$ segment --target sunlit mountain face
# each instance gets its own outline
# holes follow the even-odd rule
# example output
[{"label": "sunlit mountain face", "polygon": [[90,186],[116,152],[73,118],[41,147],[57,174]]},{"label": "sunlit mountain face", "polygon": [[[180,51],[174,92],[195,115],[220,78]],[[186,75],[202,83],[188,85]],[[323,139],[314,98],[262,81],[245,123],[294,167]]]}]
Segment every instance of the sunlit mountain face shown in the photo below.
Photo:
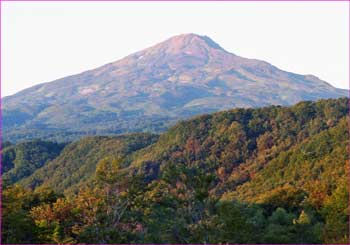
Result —
[{"label": "sunlit mountain face", "polygon": [[63,138],[81,134],[117,133],[147,131],[160,132],[178,120],[201,114],[237,107],[259,107],[269,105],[291,105],[303,100],[314,100],[347,96],[347,90],[338,89],[312,75],[301,75],[284,71],[264,61],[240,57],[225,50],[208,37],[194,34],[183,34],[171,38],[154,46],[130,55],[122,59],[76,75],[66,77],[47,83],[40,84],[3,99],[3,133],[5,138],[14,140],[37,137],[45,138],[63,134]]}]

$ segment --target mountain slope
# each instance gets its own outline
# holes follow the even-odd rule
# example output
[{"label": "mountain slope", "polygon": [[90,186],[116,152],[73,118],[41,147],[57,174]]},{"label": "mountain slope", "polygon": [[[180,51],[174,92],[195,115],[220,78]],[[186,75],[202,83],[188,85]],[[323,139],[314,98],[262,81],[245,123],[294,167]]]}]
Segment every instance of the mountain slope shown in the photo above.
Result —
[{"label": "mountain slope", "polygon": [[295,192],[300,193],[304,192],[307,196],[302,196],[304,202],[308,202],[315,207],[319,208],[329,194],[333,192],[339,183],[346,180],[346,175],[349,170],[349,159],[348,152],[346,148],[349,142],[349,128],[348,130],[349,121],[343,118],[337,125],[318,134],[304,140],[289,150],[282,153],[277,157],[272,160],[248,182],[238,187],[236,191],[223,194],[224,199],[236,198],[244,201],[273,204],[278,202],[281,207],[283,195],[287,190],[292,188]]},{"label": "mountain slope", "polygon": [[[335,127],[344,127],[345,117],[349,111],[347,99],[339,99],[335,100],[323,100],[316,102],[302,102],[292,107],[282,107],[276,106],[254,109],[235,109],[197,117],[193,119],[178,123],[160,136],[159,139],[151,135],[143,135],[112,137],[98,137],[86,138],[67,146],[58,157],[38,170],[34,174],[20,182],[26,186],[49,186],[60,192],[70,188],[83,180],[88,180],[93,175],[98,161],[106,157],[115,157],[119,154],[123,159],[123,172],[129,175],[136,174],[141,174],[149,181],[157,179],[163,167],[172,164],[187,166],[199,166],[209,172],[217,174],[219,178],[212,192],[219,197],[225,193],[235,191],[237,187],[254,179],[261,170],[281,157],[286,152],[296,147],[307,147],[308,141],[322,133],[326,134],[328,129]],[[333,139],[340,145],[345,136]],[[325,152],[322,156],[329,154]]]},{"label": "mountain slope", "polygon": [[135,131],[161,131],[176,120],[198,114],[222,110],[234,107],[249,107],[264,106],[273,104],[290,105],[302,100],[315,100],[323,98],[336,98],[348,95],[345,90],[337,89],[311,75],[300,75],[280,70],[267,62],[239,57],[226,51],[208,37],[190,34],[176,36],[154,46],[128,56],[118,61],[78,74],[35,86],[3,99],[3,122],[5,138],[20,139],[27,135],[47,136],[67,132],[86,134],[117,133]]},{"label": "mountain slope", "polygon": [[103,137],[99,136],[93,137],[87,137],[67,145],[57,157],[38,170],[30,176],[22,179],[19,183],[27,187],[34,188],[38,186],[44,187],[48,186],[59,192],[66,192],[71,193],[75,191],[94,176],[95,171],[98,161],[104,158],[119,158],[124,157],[129,154],[152,143],[157,139],[157,135],[145,134],[132,134],[130,135],[126,135],[111,137]]},{"label": "mountain slope", "polygon": [[[336,100],[323,100],[316,102],[301,102],[292,107],[281,107],[277,106],[253,109],[235,109],[197,117],[191,120],[180,122],[160,136],[159,140],[154,144],[135,153],[128,170],[135,169],[139,171],[145,169],[152,170],[149,177],[156,178],[154,174],[158,172],[164,164],[173,163],[188,165],[198,164],[204,166],[215,166],[216,170],[222,173],[225,188],[233,188],[249,180],[259,171],[273,159],[278,158],[280,154],[300,144],[307,144],[307,140],[340,124],[345,131],[346,124],[344,120],[349,112],[348,99],[338,99]],[[346,135],[338,138],[332,138],[340,144]]]},{"label": "mountain slope", "polygon": [[55,158],[60,154],[65,145],[52,142],[47,142],[39,140],[35,140],[28,142],[23,142],[16,145],[10,145],[3,148],[1,152],[2,156],[2,160],[3,180],[5,184],[11,184],[16,182],[24,178],[29,176],[38,169],[45,165],[46,163]]}]

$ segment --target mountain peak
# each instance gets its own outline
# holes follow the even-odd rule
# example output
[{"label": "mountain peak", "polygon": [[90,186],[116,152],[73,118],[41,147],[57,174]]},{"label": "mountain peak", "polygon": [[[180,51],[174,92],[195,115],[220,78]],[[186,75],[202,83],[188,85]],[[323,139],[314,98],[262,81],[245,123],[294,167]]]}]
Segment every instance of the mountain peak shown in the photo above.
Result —
[{"label": "mountain peak", "polygon": [[219,51],[224,51],[224,49],[220,47],[217,43],[207,36],[202,36],[197,34],[191,33],[183,34],[174,36],[155,46],[154,47],[158,49],[159,48],[169,53],[176,53],[181,52],[198,54],[199,53],[206,53],[214,50]]},{"label": "mountain peak", "polygon": [[172,37],[166,41],[165,42],[169,41],[173,43],[177,43],[183,45],[187,45],[195,43],[207,46],[211,48],[218,49],[222,49],[217,43],[213,41],[210,37],[206,36],[202,36],[197,34],[191,33],[185,33],[187,34],[183,34],[177,35]]}]

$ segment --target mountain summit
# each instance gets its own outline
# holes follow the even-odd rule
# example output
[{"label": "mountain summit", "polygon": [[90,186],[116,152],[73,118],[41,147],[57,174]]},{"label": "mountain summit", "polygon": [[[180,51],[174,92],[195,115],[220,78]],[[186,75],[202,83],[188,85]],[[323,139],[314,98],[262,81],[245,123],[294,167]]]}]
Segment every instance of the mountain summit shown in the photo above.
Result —
[{"label": "mountain summit", "polygon": [[169,53],[173,53],[188,52],[196,53],[196,51],[203,51],[207,52],[211,50],[219,50],[224,51],[220,46],[207,36],[202,36],[191,33],[189,34],[185,34],[179,35],[172,37],[165,41],[159,44],[154,46],[153,49],[158,49],[165,50]]},{"label": "mountain summit", "polygon": [[5,138],[20,139],[25,135],[46,137],[48,133],[53,134],[57,132],[82,132],[91,134],[109,132],[118,133],[122,132],[151,130],[155,131],[162,130],[171,122],[198,114],[222,110],[235,107],[255,107],[269,105],[291,105],[303,100],[313,100],[346,96],[348,91],[335,88],[314,76],[297,74],[284,71],[264,61],[245,58],[229,53],[208,37],[194,34],[185,34],[172,37],[156,45],[95,69],[47,83],[40,84],[3,99],[3,130]]}]

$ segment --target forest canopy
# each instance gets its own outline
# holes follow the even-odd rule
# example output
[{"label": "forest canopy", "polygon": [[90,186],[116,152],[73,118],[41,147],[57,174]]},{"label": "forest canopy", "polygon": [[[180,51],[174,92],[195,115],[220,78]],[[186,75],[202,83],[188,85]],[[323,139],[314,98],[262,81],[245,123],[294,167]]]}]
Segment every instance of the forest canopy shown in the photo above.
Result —
[{"label": "forest canopy", "polygon": [[9,143],[2,149],[3,178],[7,181],[2,194],[2,243],[228,243],[348,243],[349,239],[349,133],[349,99],[343,98],[299,103],[291,107],[272,106],[254,109],[236,109],[200,116],[178,123],[160,136],[146,133],[115,136],[100,136],[83,138],[77,141],[64,144],[37,140],[14,144]]}]

